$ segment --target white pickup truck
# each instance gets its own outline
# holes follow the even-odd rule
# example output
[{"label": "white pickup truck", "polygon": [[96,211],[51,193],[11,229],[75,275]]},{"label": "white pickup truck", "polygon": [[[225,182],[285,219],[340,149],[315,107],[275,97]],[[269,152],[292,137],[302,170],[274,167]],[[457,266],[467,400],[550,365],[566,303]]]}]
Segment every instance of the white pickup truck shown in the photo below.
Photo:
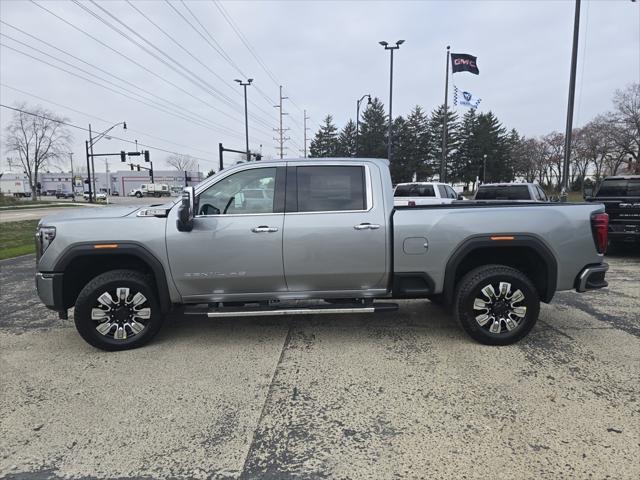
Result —
[{"label": "white pickup truck", "polygon": [[451,186],[443,183],[433,182],[414,182],[410,183],[401,183],[396,186],[394,190],[394,206],[416,206],[427,205],[448,204],[458,200],[464,200],[464,197],[456,192]]},{"label": "white pickup truck", "polygon": [[150,183],[148,184],[141,184],[139,188],[135,188],[130,191],[128,195],[133,196],[140,198],[144,196],[149,196],[158,197],[167,196],[167,197],[171,195],[171,190],[167,184],[160,184]]}]

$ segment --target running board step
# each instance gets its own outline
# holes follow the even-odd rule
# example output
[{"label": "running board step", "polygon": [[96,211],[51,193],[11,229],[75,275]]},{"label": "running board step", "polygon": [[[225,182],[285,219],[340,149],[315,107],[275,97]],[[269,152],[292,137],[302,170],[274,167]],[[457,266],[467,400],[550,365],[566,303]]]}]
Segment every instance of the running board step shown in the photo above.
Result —
[{"label": "running board step", "polygon": [[271,307],[260,306],[254,307],[223,307],[207,312],[206,315],[211,318],[228,317],[263,316],[294,315],[325,314],[375,313],[393,311],[400,307],[394,303],[372,303],[367,305],[357,304],[346,304],[339,307],[333,304],[325,305],[315,305],[308,307],[298,305],[288,308],[279,305]]}]

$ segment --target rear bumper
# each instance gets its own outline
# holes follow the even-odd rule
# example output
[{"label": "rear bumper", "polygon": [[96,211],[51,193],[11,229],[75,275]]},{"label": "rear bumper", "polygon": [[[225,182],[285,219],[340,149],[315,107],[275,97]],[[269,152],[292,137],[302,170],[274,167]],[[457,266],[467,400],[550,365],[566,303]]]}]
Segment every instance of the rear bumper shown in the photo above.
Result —
[{"label": "rear bumper", "polygon": [[608,263],[602,263],[600,264],[590,265],[584,268],[577,277],[575,281],[575,288],[577,292],[583,292],[590,290],[603,288],[608,286],[608,284],[605,280],[605,275],[609,268]]},{"label": "rear bumper", "polygon": [[38,295],[43,304],[48,308],[57,311],[65,311],[63,297],[63,273],[44,273],[36,272],[36,287]]}]

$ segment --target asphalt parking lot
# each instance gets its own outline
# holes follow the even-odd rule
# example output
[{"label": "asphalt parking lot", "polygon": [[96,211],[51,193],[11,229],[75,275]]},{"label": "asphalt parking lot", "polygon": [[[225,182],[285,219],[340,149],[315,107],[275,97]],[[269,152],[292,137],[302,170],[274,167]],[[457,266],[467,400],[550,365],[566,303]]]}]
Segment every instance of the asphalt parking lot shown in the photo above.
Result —
[{"label": "asphalt parking lot", "polygon": [[583,294],[564,292],[542,308],[540,322],[527,338],[512,347],[487,347],[472,342],[440,308],[425,301],[404,301],[399,312],[375,315],[256,318],[210,320],[172,315],[155,341],[143,349],[108,354],[91,348],[76,333],[71,320],[63,321],[39,304],[33,286],[33,255],[0,262],[2,297],[0,304],[0,479],[88,478],[268,478],[272,479],[529,478],[640,478],[640,252],[610,256],[609,289]]}]

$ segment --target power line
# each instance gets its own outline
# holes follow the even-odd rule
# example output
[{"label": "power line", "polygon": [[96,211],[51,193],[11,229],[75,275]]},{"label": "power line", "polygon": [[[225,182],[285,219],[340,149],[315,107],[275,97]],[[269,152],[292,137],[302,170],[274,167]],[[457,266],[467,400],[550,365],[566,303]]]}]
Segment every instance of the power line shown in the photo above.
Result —
[{"label": "power line", "polygon": [[[150,104],[128,96],[121,92],[114,90],[94,81],[33,56],[2,43],[4,47],[31,58],[76,77],[92,83],[129,98],[161,111],[177,117],[202,127],[216,129],[226,134],[233,135],[237,135],[237,133],[225,126],[217,124],[203,117],[199,120],[198,115],[185,110],[188,113],[183,113],[179,110],[184,110],[175,104],[178,111],[174,112],[170,108],[151,99],[143,98],[152,103]],[[6,34],[0,33],[0,36],[5,37],[50,58],[76,69],[86,74],[97,78],[101,81],[134,95],[138,96],[138,93],[123,87],[70,63],[49,54],[37,48],[24,43]],[[164,101],[171,103],[155,95],[151,94]],[[144,90],[134,85],[134,87],[144,91]]]},{"label": "power line", "polygon": [[[166,4],[192,28],[209,46],[238,72],[239,72],[242,77],[249,78],[244,73],[204,26],[200,21],[184,2],[182,2],[185,8],[200,26],[207,36],[206,38],[202,32],[169,1],[165,0]],[[271,126],[261,118],[252,113],[250,116],[254,119],[268,128]],[[269,117],[269,113],[258,107],[252,101],[251,103],[255,106]]]},{"label": "power line", "polygon": [[[190,115],[199,119],[205,122],[210,122],[213,126],[216,123],[197,113],[192,112],[177,104],[157,95],[152,92],[141,87],[129,81],[78,57],[65,50],[59,48],[54,45],[4,21],[0,20],[1,23],[33,39],[86,65],[91,68],[99,71],[107,75],[133,87],[176,108],[178,111],[183,110]],[[34,47],[24,43],[6,34],[1,34],[15,42],[37,51],[42,54],[78,69],[84,71],[78,67],[63,61],[58,58],[53,56]],[[101,80],[113,83],[101,78]],[[124,88],[119,85],[118,88]]]},{"label": "power line", "polygon": [[[0,103],[0,107],[6,108],[15,111],[61,124],[67,126],[88,132],[89,132],[89,129],[61,120],[37,114],[21,109],[15,107],[11,107]],[[183,153],[168,150],[151,145],[138,142],[136,145],[176,155],[183,155]],[[136,142],[111,135],[108,135],[112,138],[130,144],[136,144]],[[190,155],[195,159],[207,162],[211,162],[215,163],[215,160]]]},{"label": "power line", "polygon": [[[58,103],[48,99],[3,83],[0,83],[1,86],[32,97],[58,107],[63,108],[90,118],[101,121],[108,124],[112,124],[115,122],[99,117],[95,116],[66,105]],[[132,132],[141,134],[169,144],[190,149],[214,156],[215,154],[209,151],[178,143],[156,136],[152,134],[128,127],[128,130]]]},{"label": "power line", "polygon": [[245,36],[237,26],[222,4],[214,0],[213,3],[220,12],[239,38],[249,51],[254,58],[272,80],[277,87],[280,83],[270,69],[269,69]]},{"label": "power line", "polygon": [[[228,82],[201,60],[186,48],[171,35],[141,10],[133,4],[130,0],[126,0],[128,4],[142,16],[182,50],[186,53],[203,67],[236,93],[238,93],[234,85]],[[270,128],[270,125],[259,117],[253,114],[251,114],[252,119],[260,122],[266,127]],[[271,113],[261,108],[250,99],[249,102],[263,113],[270,117]]]},{"label": "power line", "polygon": [[[227,98],[205,82],[181,64],[140,36],[139,34],[122,22],[114,17],[107,11],[98,5],[98,7],[130,31],[164,55],[181,68],[177,68],[150,50],[126,33],[119,29],[111,23],[94,12],[77,0],[72,0],[76,5],[113,30],[165,65],[169,68],[205,91],[214,97],[228,103],[229,106],[234,107],[231,99]],[[231,119],[238,121],[238,119],[230,114],[216,107],[217,111]],[[186,74],[185,71],[190,73],[193,78]]]},{"label": "power line", "polygon": [[[218,130],[222,133],[234,136],[241,136],[239,133],[222,126],[215,126],[207,125],[195,119],[190,118],[180,113],[175,113],[160,106],[155,105],[139,98],[134,97],[126,93],[121,92],[112,88],[56,65],[0,42],[0,45],[5,48],[9,49],[59,70],[115,93],[147,106],[154,108],[163,112],[198,125],[205,128]],[[124,88],[116,85],[116,87],[120,88],[126,91]]]},{"label": "power line", "polygon": [[[186,90],[150,69],[142,65],[137,61],[120,52],[94,36],[63,18],[52,11],[32,0],[31,1],[33,4],[44,10],[61,21],[87,36],[103,46],[126,59],[138,67],[141,68],[155,77],[179,90],[185,94],[211,108],[227,116],[228,114]],[[239,120],[234,118],[234,120],[240,121]]]}]

